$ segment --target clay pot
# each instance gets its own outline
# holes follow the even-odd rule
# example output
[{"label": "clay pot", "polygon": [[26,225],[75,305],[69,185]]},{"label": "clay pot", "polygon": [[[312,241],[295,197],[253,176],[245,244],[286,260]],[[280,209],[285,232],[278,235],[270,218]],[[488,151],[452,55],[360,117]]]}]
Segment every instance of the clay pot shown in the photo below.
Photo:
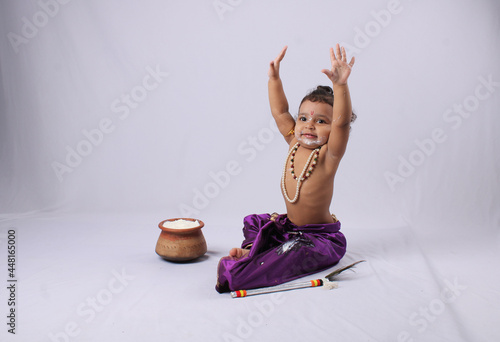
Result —
[{"label": "clay pot", "polygon": [[190,218],[181,218],[184,220],[197,221],[201,224],[198,227],[182,229],[167,228],[163,226],[164,222],[179,220],[179,218],[165,220],[159,223],[159,228],[162,230],[158,239],[155,252],[163,258],[170,261],[186,261],[193,260],[202,256],[207,252],[207,245],[201,229],[205,225],[202,221]]}]

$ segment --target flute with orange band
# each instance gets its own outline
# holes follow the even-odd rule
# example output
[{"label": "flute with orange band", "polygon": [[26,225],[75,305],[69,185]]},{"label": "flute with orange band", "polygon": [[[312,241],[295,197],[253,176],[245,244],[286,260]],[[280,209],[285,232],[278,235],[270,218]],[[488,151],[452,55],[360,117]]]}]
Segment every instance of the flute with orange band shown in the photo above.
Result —
[{"label": "flute with orange band", "polygon": [[232,298],[244,297],[254,295],[284,291],[303,288],[323,286],[327,286],[330,288],[337,288],[338,284],[335,282],[330,282],[328,279],[324,278],[323,279],[319,279],[302,282],[285,284],[274,286],[254,289],[246,290],[239,290],[231,292]]},{"label": "flute with orange band", "polygon": [[357,264],[365,260],[361,260],[340,269],[336,270],[329,274],[324,278],[307,281],[291,283],[287,283],[279,285],[268,287],[246,290],[239,290],[231,292],[231,297],[234,298],[247,297],[247,296],[270,293],[291,290],[303,288],[314,287],[318,287],[322,286],[328,289],[333,289],[338,287],[338,283],[333,281],[334,277],[344,271],[353,267]]}]

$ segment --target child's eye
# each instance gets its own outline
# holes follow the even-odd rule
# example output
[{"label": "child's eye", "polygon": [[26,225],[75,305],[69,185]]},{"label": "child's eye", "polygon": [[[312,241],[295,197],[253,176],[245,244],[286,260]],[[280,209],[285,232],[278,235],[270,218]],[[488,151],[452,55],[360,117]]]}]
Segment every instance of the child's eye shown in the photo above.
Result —
[{"label": "child's eye", "polygon": [[307,121],[307,119],[303,116],[298,119],[301,121]]},{"label": "child's eye", "polygon": [[324,120],[320,119],[317,121],[317,122],[321,124],[326,123]]}]

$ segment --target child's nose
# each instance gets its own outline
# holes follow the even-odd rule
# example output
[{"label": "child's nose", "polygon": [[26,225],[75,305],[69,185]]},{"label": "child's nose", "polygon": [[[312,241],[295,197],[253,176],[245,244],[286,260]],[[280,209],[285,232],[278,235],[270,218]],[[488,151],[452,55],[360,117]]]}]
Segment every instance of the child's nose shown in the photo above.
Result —
[{"label": "child's nose", "polygon": [[315,125],[314,127],[314,123],[313,120],[308,120],[306,123],[306,127],[312,129],[314,129]]}]

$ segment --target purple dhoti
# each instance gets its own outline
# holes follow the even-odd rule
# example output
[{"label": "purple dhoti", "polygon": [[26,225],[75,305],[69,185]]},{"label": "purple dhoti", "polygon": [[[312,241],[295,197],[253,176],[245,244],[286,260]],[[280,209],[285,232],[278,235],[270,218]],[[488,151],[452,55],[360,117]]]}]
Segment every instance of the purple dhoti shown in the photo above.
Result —
[{"label": "purple dhoti", "polygon": [[238,258],[228,256],[221,258],[218,265],[217,282],[216,289],[219,293],[244,289],[249,289],[276,285],[327,269],[335,265],[344,256],[346,249],[346,239],[340,231],[340,222],[320,224],[310,224],[299,226],[292,223],[285,214],[277,215],[261,214],[263,215],[250,215],[244,218],[244,240],[242,244],[242,249],[251,246],[248,256]]}]

